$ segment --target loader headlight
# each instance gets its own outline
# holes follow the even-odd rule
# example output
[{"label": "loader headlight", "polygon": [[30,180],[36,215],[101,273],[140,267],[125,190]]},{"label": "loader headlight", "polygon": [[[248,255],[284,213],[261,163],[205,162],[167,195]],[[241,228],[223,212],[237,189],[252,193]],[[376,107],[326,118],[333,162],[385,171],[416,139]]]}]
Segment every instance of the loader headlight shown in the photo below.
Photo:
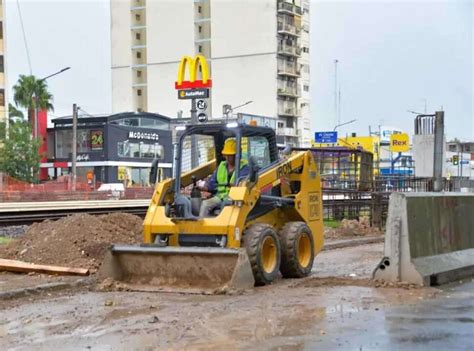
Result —
[{"label": "loader headlight", "polygon": [[237,122],[231,122],[226,124],[227,128],[237,128],[239,126]]},{"label": "loader headlight", "polygon": [[241,237],[240,230],[238,227],[235,227],[234,230],[234,240],[236,241],[240,241]]},{"label": "loader headlight", "polygon": [[186,126],[182,125],[180,126],[176,126],[175,129],[177,131],[182,131],[186,130]]}]

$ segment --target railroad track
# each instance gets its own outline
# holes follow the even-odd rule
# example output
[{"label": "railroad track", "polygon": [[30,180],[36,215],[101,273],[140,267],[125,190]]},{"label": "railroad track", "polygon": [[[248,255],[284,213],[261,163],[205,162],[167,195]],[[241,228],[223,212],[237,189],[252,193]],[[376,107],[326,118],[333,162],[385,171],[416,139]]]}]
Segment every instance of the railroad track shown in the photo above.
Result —
[{"label": "railroad track", "polygon": [[66,201],[36,202],[0,203],[0,226],[28,224],[36,222],[40,222],[47,219],[58,219],[75,213],[102,214],[106,214],[114,212],[120,212],[133,214],[141,216],[145,216],[147,210],[150,203],[149,199],[144,200],[120,200]]}]

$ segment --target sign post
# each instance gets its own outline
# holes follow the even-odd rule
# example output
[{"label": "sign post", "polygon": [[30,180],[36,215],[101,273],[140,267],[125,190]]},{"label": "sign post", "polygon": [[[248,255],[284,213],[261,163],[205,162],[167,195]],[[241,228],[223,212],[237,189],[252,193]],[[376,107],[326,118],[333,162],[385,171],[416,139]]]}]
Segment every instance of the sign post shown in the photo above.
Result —
[{"label": "sign post", "polygon": [[[178,90],[178,99],[191,99],[191,124],[197,124],[199,120],[207,120],[207,115],[204,114],[206,118],[202,117],[203,112],[198,116],[197,111],[198,106],[201,109],[197,104],[197,99],[209,98],[209,90],[212,86],[212,81],[209,76],[209,71],[206,59],[203,55],[197,55],[193,58],[187,56],[183,56],[179,64],[177,80],[175,83],[175,89]],[[198,150],[196,136],[192,136],[191,145],[191,162],[192,168],[198,167]],[[189,73],[189,80],[185,80],[185,75],[187,66]],[[199,68],[201,69],[201,80],[197,79]]]},{"label": "sign post", "polygon": [[337,131],[328,131],[324,132],[316,132],[315,135],[315,142],[318,143],[328,143],[332,144],[337,143],[338,136]]}]

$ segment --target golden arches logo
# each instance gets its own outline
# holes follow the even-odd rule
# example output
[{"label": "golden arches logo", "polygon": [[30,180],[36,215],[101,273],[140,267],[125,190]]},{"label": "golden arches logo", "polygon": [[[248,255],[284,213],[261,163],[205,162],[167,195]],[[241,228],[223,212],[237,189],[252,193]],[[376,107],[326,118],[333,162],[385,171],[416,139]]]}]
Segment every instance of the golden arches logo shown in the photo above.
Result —
[{"label": "golden arches logo", "polygon": [[[206,88],[210,88],[212,85],[212,81],[209,76],[209,70],[206,58],[202,55],[197,55],[193,58],[189,56],[183,56],[179,64],[177,80],[175,84],[175,89],[183,89]],[[186,68],[188,68],[189,74],[189,80],[185,80]],[[201,79],[198,79],[199,68],[201,68]]]}]

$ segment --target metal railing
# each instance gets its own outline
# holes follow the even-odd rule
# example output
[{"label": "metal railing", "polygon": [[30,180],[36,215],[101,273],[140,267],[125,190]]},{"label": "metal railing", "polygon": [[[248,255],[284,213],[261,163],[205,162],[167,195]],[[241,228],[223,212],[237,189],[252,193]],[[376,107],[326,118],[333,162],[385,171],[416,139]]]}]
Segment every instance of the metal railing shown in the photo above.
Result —
[{"label": "metal railing", "polygon": [[296,62],[278,61],[278,74],[285,74],[295,76],[299,76],[300,74],[300,68],[298,63]]},{"label": "metal railing", "polygon": [[289,3],[284,1],[280,1],[279,3],[278,1],[278,10],[281,12],[287,12],[293,14],[300,15],[302,14],[301,7]]},{"label": "metal railing", "polygon": [[301,31],[302,30],[293,24],[289,23],[279,22],[277,26],[277,30],[280,32],[283,32],[295,35],[299,35]]},{"label": "metal railing", "polygon": [[281,54],[296,56],[300,56],[301,52],[301,48],[295,45],[281,44],[279,44],[278,47],[278,53]]}]

